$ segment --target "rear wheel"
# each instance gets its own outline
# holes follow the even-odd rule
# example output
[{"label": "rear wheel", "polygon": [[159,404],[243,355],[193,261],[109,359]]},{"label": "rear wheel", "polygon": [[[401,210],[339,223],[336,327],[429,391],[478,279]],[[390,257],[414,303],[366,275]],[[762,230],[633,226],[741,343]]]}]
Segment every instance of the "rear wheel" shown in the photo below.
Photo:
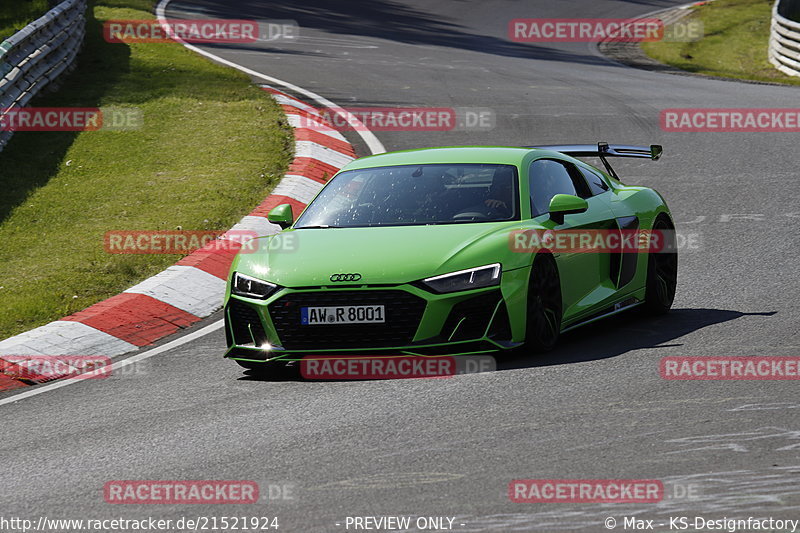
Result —
[{"label": "rear wheel", "polygon": [[559,276],[555,261],[549,254],[541,254],[534,260],[529,287],[528,296],[527,323],[525,345],[528,350],[535,353],[549,351],[555,346],[560,334],[563,311],[562,306],[562,299]]},{"label": "rear wheel", "polygon": [[647,311],[655,315],[667,313],[673,304],[676,291],[678,261],[674,230],[670,224],[663,216],[656,220],[653,230],[662,232],[664,247],[662,251],[648,253],[648,265],[645,301],[644,306]]}]

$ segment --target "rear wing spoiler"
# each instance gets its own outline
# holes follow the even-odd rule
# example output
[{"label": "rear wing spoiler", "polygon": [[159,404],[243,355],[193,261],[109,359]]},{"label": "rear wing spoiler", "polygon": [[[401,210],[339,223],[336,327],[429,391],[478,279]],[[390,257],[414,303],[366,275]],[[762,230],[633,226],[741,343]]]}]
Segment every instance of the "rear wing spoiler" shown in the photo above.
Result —
[{"label": "rear wing spoiler", "polygon": [[620,157],[647,158],[655,161],[659,159],[664,151],[661,145],[640,146],[626,145],[610,145],[606,142],[598,142],[597,145],[549,145],[529,146],[525,148],[532,148],[550,150],[560,152],[573,157],[599,157],[610,175],[617,179],[619,179],[615,172],[606,159],[609,157]]}]

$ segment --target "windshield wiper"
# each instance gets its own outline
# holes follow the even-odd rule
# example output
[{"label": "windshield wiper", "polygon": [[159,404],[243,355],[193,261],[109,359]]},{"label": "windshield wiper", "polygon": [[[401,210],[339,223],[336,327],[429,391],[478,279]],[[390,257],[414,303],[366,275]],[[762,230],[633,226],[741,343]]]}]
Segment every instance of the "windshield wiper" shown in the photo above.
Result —
[{"label": "windshield wiper", "polygon": [[341,228],[341,226],[329,225],[310,225],[308,226],[303,226],[294,228],[297,229],[318,229],[337,228]]}]

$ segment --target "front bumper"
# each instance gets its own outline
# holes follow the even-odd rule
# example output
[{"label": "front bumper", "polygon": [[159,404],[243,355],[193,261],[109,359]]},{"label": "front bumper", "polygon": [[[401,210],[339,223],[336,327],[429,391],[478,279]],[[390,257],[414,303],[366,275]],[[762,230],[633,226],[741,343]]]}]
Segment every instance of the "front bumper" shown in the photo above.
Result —
[{"label": "front bumper", "polygon": [[[293,289],[284,288],[264,301],[229,295],[224,308],[225,329],[228,348],[226,357],[237,360],[255,362],[278,360],[297,360],[307,355],[328,354],[364,354],[397,353],[441,355],[488,353],[515,347],[508,308],[500,286],[448,294],[435,294],[413,284],[394,286],[357,286],[330,288],[324,287]],[[385,305],[386,323],[377,324],[300,325],[300,308],[304,306],[334,306],[339,305]]]}]

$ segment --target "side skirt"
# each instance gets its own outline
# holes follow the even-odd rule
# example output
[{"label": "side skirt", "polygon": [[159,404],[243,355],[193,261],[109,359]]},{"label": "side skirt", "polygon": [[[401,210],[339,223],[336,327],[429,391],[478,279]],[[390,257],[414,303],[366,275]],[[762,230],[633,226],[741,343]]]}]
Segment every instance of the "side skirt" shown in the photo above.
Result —
[{"label": "side skirt", "polygon": [[643,301],[632,297],[617,303],[612,306],[574,324],[562,330],[561,333],[565,333],[577,328],[620,313],[638,306],[642,304]]}]

